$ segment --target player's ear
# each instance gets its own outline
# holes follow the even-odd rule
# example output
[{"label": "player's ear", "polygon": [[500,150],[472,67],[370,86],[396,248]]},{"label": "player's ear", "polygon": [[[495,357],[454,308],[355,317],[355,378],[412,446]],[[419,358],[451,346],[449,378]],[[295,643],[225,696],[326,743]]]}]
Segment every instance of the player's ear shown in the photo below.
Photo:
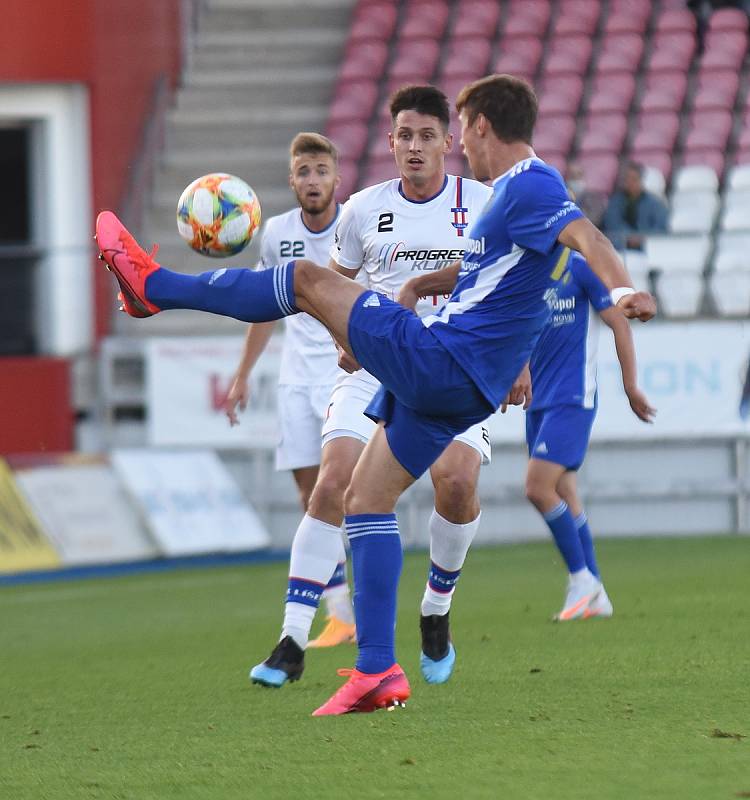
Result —
[{"label": "player's ear", "polygon": [[334,187],[338,188],[341,183],[341,176],[337,166],[335,173]]},{"label": "player's ear", "polygon": [[489,123],[485,115],[481,112],[479,112],[476,117],[474,121],[475,128],[477,132],[480,136],[484,136],[487,131]]},{"label": "player's ear", "polygon": [[392,132],[388,132],[387,136],[388,136],[389,149],[391,153],[395,153],[394,142],[394,137]]},{"label": "player's ear", "polygon": [[446,132],[444,143],[444,152],[447,153],[451,151],[452,149],[454,137],[452,133]]},{"label": "player's ear", "polygon": [[292,173],[290,171],[288,178],[288,183],[290,188],[294,189],[294,178]]}]

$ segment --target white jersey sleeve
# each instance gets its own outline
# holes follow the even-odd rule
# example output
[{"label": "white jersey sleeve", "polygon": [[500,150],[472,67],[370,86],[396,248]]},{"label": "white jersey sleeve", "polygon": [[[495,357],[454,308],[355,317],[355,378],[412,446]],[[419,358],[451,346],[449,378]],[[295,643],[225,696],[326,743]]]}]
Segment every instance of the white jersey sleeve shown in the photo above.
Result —
[{"label": "white jersey sleeve", "polygon": [[278,261],[274,246],[273,238],[270,234],[268,228],[268,223],[264,223],[260,233],[260,246],[259,259],[255,269],[265,269],[275,265]]},{"label": "white jersey sleeve", "polygon": [[362,267],[365,255],[365,251],[361,234],[362,232],[357,216],[355,203],[347,202],[344,206],[335,230],[334,241],[330,253],[331,258],[344,269],[358,270]]}]

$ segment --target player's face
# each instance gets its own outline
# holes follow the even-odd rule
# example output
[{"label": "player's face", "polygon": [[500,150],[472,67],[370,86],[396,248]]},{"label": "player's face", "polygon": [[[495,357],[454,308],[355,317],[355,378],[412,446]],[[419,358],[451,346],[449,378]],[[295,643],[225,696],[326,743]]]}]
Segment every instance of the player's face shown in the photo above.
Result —
[{"label": "player's face", "polygon": [[489,170],[481,138],[478,131],[479,115],[470,126],[469,124],[465,107],[459,115],[461,126],[461,146],[468,161],[471,170],[477,180],[484,181],[490,179]]},{"label": "player's face", "polygon": [[296,156],[292,159],[289,182],[302,209],[308,214],[315,215],[324,213],[334,201],[334,192],[339,182],[339,178],[333,158],[327,154],[303,154]]},{"label": "player's face", "polygon": [[394,154],[397,166],[402,177],[418,186],[428,183],[436,177],[444,174],[444,156],[450,150],[452,143],[452,135],[446,132],[439,119],[430,115],[421,114],[413,110],[403,110],[396,116],[393,132],[389,134],[390,149]]}]

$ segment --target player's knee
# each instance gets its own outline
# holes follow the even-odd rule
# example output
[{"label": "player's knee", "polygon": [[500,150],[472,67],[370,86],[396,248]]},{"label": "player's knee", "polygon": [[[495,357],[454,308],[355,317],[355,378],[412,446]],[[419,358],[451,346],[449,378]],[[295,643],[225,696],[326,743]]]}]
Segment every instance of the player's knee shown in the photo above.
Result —
[{"label": "player's knee", "polygon": [[528,500],[537,508],[541,510],[549,504],[550,488],[545,483],[534,476],[528,475],[525,486],[525,493]]},{"label": "player's knee", "polygon": [[316,273],[322,268],[307,259],[296,259],[294,269],[294,289],[296,295],[304,295],[305,291],[312,285],[316,277]]},{"label": "player's knee", "polygon": [[348,476],[339,473],[335,470],[322,470],[310,497],[308,507],[308,514],[316,518],[320,518],[333,513],[343,514],[344,495],[348,482]]},{"label": "player's knee", "polygon": [[475,478],[473,474],[464,474],[457,472],[445,472],[437,476],[435,488],[436,503],[440,508],[452,510],[454,514],[464,517],[474,511],[478,513],[478,501]]}]

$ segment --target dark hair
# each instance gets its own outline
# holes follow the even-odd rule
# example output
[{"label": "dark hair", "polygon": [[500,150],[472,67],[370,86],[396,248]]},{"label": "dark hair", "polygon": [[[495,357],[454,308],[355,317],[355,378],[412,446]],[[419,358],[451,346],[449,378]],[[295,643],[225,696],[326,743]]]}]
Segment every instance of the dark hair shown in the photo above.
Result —
[{"label": "dark hair", "polygon": [[413,110],[421,114],[433,116],[440,120],[443,127],[447,130],[450,120],[450,107],[446,96],[439,88],[429,85],[409,85],[400,88],[391,95],[390,102],[390,114],[394,123],[399,112],[406,110]]},{"label": "dark hair", "polygon": [[473,123],[480,112],[487,118],[496,136],[505,143],[521,141],[531,144],[538,106],[537,98],[530,84],[523,79],[505,74],[498,74],[485,77],[467,85],[460,91],[456,101],[456,108],[459,114],[465,109],[469,124]]},{"label": "dark hair", "polygon": [[643,165],[636,161],[632,160],[628,160],[625,165],[625,170],[635,171],[641,179],[643,177],[645,169]]},{"label": "dark hair", "polygon": [[332,141],[326,137],[318,133],[312,132],[300,132],[293,139],[290,146],[290,157],[293,158],[300,155],[309,155],[326,154],[330,156],[336,165],[338,164],[338,152]]}]

